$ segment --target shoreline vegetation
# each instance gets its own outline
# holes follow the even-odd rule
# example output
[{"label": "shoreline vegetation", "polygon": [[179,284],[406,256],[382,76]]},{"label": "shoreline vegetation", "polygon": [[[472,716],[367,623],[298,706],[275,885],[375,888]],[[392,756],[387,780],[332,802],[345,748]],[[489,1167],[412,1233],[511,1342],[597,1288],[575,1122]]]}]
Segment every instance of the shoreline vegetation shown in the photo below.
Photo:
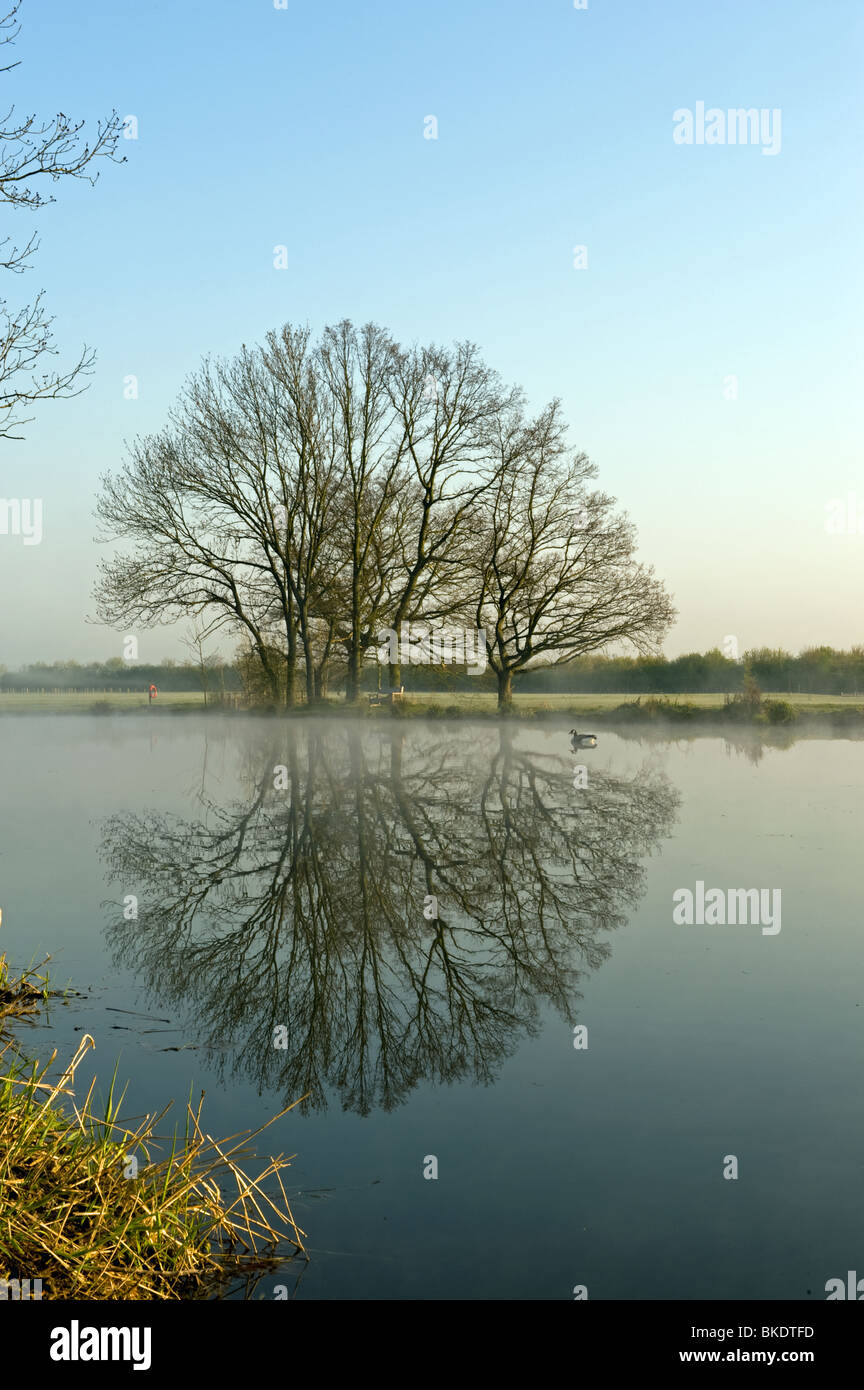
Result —
[{"label": "shoreline vegetation", "polygon": [[[552,698],[618,693],[622,699],[735,694],[752,679],[761,690],[791,695],[864,698],[864,646],[837,649],[823,645],[804,649],[796,655],[781,648],[753,648],[734,658],[716,649],[673,657],[588,655],[553,664],[543,663],[523,669],[514,686],[514,696]],[[241,654],[232,659],[219,652],[206,653],[188,638],[184,643],[197,651],[198,659],[179,662],[169,658],[151,662],[116,657],[103,661],[35,661],[12,671],[0,665],[0,694],[87,695],[145,695],[150,684],[155,684],[161,697],[217,699],[222,696],[253,700],[260,692]],[[473,695],[497,693],[493,671],[473,675],[463,663],[447,659],[440,640],[440,663],[430,641],[425,660],[401,665],[399,682],[411,693],[438,696],[450,693]],[[376,659],[366,660],[357,689],[358,701],[387,681],[388,668]],[[345,700],[345,671],[334,659],[329,684],[316,694]],[[303,689],[294,692],[297,705],[306,699]]]},{"label": "shoreline vegetation", "polygon": [[[187,1103],[184,1133],[164,1138],[155,1131],[172,1103],[130,1128],[118,1119],[125,1092],[116,1100],[116,1068],[101,1114],[94,1105],[95,1077],[82,1103],[74,1099],[75,1070],[95,1042],[88,1033],[58,1081],[47,1078],[57,1053],[42,1064],[23,1057],[7,1024],[25,1019],[51,994],[46,977],[31,970],[12,978],[4,955],[0,954],[0,1281],[40,1281],[42,1299],[133,1300],[209,1299],[239,1283],[248,1294],[262,1274],[300,1256],[309,1259],[281,1177],[291,1158],[260,1159],[247,1145],[297,1104],[290,1105],[258,1129],[218,1142],[201,1129],[203,1091],[196,1107]],[[264,1188],[270,1179],[280,1190],[274,1200]],[[293,1254],[274,1254],[279,1245],[293,1247]],[[240,1161],[260,1169],[254,1178]],[[237,1192],[226,1196],[226,1179]]]},{"label": "shoreline vegetation", "polygon": [[[48,988],[48,976],[38,974],[38,968],[29,968],[16,977],[10,977],[6,957],[0,953],[0,1044],[3,1040],[3,1029],[5,1021],[26,1019],[40,1007],[54,992]],[[0,922],[2,922],[2,911],[0,911]]]},{"label": "shoreline vegetation", "polygon": [[731,725],[770,729],[784,726],[802,733],[825,729],[828,733],[864,734],[864,702],[859,695],[764,692],[752,685],[732,694],[628,695],[617,693],[548,694],[516,693],[511,709],[498,710],[494,692],[406,692],[397,703],[374,705],[366,698],[351,706],[336,697],[289,707],[245,703],[238,695],[211,696],[206,704],[200,692],[171,692],[150,703],[146,694],[120,692],[97,696],[87,692],[40,694],[29,692],[0,692],[0,714],[31,714],[146,715],[152,719],[170,713],[281,718],[324,717],[364,719],[506,720],[539,722],[586,717],[610,726],[690,727],[693,731]]}]

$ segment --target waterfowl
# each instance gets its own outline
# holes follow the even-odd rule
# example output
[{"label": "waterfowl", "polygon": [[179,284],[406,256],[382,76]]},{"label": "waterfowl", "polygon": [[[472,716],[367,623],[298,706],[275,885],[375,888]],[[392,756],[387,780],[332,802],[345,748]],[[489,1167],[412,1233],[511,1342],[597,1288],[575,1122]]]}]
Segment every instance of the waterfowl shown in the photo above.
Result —
[{"label": "waterfowl", "polygon": [[580,734],[576,729],[570,730],[571,738],[571,746],[575,749],[596,747],[597,741],[595,734],[585,733]]}]

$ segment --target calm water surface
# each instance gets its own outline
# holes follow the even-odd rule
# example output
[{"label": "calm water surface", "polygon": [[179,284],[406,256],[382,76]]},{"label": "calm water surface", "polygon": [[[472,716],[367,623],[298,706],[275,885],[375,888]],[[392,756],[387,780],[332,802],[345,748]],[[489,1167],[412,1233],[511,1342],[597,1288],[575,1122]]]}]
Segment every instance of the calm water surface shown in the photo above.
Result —
[{"label": "calm water surface", "polygon": [[[10,716],[0,721],[4,818],[0,860],[3,947],[17,966],[51,952],[54,981],[87,992],[20,1035],[31,1052],[69,1057],[86,1030],[98,1045],[77,1075],[80,1095],[94,1072],[106,1086],[118,1056],[129,1118],[205,1089],[207,1130],[217,1136],[255,1127],[307,1091],[310,1099],[268,1131],[268,1149],[297,1155],[290,1170],[292,1205],[314,1258],[261,1281],[257,1297],[285,1282],[296,1298],[567,1299],[583,1283],[591,1299],[824,1298],[825,1280],[864,1267],[864,1123],[861,1100],[864,1001],[859,894],[864,742],[806,739],[782,748],[710,737],[678,743],[601,733],[597,749],[573,755],[565,724],[498,728],[487,723],[207,720],[164,713],[153,718]],[[783,927],[674,925],[672,894],[700,880],[708,887],[780,888]],[[738,1158],[738,1180],[723,1179],[725,1156]],[[575,1026],[588,1026],[588,1049],[573,1048]],[[587,786],[573,786],[576,763],[587,766]],[[438,1179],[423,1178],[434,1155]]]}]

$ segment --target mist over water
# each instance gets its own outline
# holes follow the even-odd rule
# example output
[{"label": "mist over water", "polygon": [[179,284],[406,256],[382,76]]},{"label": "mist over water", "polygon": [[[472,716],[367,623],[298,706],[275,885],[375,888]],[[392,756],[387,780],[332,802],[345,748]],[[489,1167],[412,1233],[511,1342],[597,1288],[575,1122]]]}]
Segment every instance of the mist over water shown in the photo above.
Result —
[{"label": "mist over water", "polygon": [[[208,1132],[223,1135],[254,1127],[306,1092],[309,1099],[266,1133],[273,1152],[296,1153],[289,1194],[313,1256],[296,1289],[297,1298],[569,1298],[578,1283],[594,1298],[824,1298],[825,1280],[852,1267],[861,1244],[860,1030],[864,1002],[854,885],[864,742],[739,731],[685,737],[598,727],[598,748],[572,752],[566,725],[402,720],[193,718],[162,713],[153,718],[40,716],[0,722],[8,816],[2,845],[3,947],[16,965],[52,953],[53,984],[85,990],[22,1035],[30,1052],[70,1054],[86,1030],[98,1044],[77,1076],[82,1094],[94,1072],[105,1091],[118,1054],[130,1117],[204,1091]],[[701,882],[708,888],[781,890],[783,930],[768,938],[757,925],[674,925],[673,893]],[[263,1281],[259,1293],[296,1278],[296,1268]],[[723,1180],[725,1156],[737,1156],[739,1180]],[[576,1026],[587,1026],[587,1048],[573,1047]],[[438,1178],[423,1178],[427,1157],[437,1158]]]}]

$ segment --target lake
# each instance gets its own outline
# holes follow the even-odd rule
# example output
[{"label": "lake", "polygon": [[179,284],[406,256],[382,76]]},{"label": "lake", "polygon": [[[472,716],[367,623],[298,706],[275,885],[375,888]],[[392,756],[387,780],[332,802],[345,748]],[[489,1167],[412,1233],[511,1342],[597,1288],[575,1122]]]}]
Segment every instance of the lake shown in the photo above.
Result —
[{"label": "lake", "polygon": [[[118,1057],[127,1120],[205,1091],[205,1128],[216,1137],[256,1127],[305,1093],[309,1097],[258,1141],[269,1151],[296,1155],[285,1183],[313,1258],[262,1278],[253,1296],[271,1297],[280,1283],[297,1299],[572,1299],[578,1285],[593,1299],[825,1299],[825,1281],[864,1267],[864,1119],[861,1102],[864,984],[858,892],[864,741],[711,736],[682,740],[598,729],[598,748],[572,753],[565,723],[243,718],[156,713],[139,716],[8,716],[0,720],[4,817],[0,862],[1,945],[16,968],[51,953],[52,983],[84,992],[17,1034],[31,1054],[68,1060],[86,1030],[97,1042],[76,1076],[79,1097],[95,1072],[104,1095]],[[676,924],[673,894],[710,888],[780,890],[783,926]]]}]

